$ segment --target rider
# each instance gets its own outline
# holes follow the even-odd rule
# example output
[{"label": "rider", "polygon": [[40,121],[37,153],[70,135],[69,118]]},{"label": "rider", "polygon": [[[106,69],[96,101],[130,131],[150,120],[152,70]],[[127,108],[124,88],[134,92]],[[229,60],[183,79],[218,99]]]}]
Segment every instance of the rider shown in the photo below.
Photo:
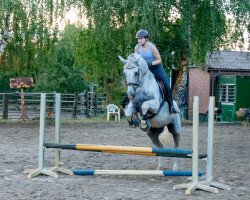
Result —
[{"label": "rider", "polygon": [[136,37],[138,39],[138,43],[135,47],[134,52],[140,54],[142,57],[147,63],[151,72],[155,75],[155,77],[161,80],[164,84],[166,91],[166,99],[169,105],[169,109],[171,113],[177,113],[177,110],[173,107],[172,91],[170,87],[170,85],[164,70],[163,67],[161,58],[160,54],[158,50],[154,44],[148,41],[149,35],[147,31],[143,29],[142,29],[137,32]]}]

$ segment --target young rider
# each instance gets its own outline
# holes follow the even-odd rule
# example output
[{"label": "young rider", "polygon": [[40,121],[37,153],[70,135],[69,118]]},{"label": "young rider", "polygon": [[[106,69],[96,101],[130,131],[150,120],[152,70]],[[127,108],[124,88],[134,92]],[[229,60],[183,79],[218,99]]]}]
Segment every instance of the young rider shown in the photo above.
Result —
[{"label": "young rider", "polygon": [[149,35],[147,31],[142,29],[137,32],[136,37],[138,39],[138,43],[135,47],[134,52],[140,54],[142,57],[147,63],[151,72],[155,75],[155,77],[161,80],[164,84],[166,91],[166,99],[169,105],[169,109],[171,113],[177,113],[177,112],[173,105],[172,92],[170,85],[162,65],[162,62],[160,54],[158,50],[154,44],[148,41]]}]

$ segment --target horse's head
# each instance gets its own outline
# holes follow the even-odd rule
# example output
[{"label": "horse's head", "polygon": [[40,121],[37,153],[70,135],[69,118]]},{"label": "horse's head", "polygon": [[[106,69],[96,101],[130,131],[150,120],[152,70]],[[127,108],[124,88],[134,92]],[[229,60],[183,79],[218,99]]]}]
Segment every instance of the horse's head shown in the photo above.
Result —
[{"label": "horse's head", "polygon": [[124,69],[123,74],[126,81],[126,84],[129,86],[138,87],[140,83],[141,79],[148,70],[148,68],[147,64],[143,58],[138,54],[136,53],[132,53],[134,54],[129,55],[127,59],[128,60],[126,60],[120,56],[119,57],[120,61],[124,64]]},{"label": "horse's head", "polygon": [[127,57],[127,60],[126,60],[120,56],[119,57],[120,61],[124,64],[124,69],[123,74],[126,81],[127,87],[128,85],[128,89],[127,93],[134,98],[136,90],[139,86],[142,81],[142,78],[147,71],[148,71],[148,67],[146,62],[145,61],[139,54],[135,53],[132,54]]}]

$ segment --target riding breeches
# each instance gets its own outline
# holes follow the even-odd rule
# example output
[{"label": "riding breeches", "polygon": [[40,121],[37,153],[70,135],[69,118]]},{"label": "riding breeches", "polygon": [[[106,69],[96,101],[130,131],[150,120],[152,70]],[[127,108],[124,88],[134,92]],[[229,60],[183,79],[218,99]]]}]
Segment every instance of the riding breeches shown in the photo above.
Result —
[{"label": "riding breeches", "polygon": [[154,65],[149,67],[150,71],[154,74],[156,78],[160,79],[163,83],[166,90],[166,99],[169,104],[169,108],[171,108],[173,106],[172,91],[170,87],[170,84],[165,72],[163,68],[162,64],[157,64],[159,65]]}]

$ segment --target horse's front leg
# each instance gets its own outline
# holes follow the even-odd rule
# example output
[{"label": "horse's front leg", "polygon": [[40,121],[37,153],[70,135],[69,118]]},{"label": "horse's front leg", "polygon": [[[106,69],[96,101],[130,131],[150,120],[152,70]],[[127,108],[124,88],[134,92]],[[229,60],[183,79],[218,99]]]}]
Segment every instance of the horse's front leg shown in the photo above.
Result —
[{"label": "horse's front leg", "polygon": [[135,114],[135,110],[133,105],[133,101],[131,100],[130,100],[128,105],[126,107],[125,106],[124,113],[126,117],[131,117],[134,112]]},{"label": "horse's front leg", "polygon": [[153,99],[155,100],[151,100],[143,102],[143,103],[141,107],[142,112],[141,127],[142,130],[147,131],[150,127],[150,125],[148,121],[146,115],[147,117],[147,112],[150,111],[152,113],[156,113],[158,112],[160,107],[160,103],[159,100]]}]

